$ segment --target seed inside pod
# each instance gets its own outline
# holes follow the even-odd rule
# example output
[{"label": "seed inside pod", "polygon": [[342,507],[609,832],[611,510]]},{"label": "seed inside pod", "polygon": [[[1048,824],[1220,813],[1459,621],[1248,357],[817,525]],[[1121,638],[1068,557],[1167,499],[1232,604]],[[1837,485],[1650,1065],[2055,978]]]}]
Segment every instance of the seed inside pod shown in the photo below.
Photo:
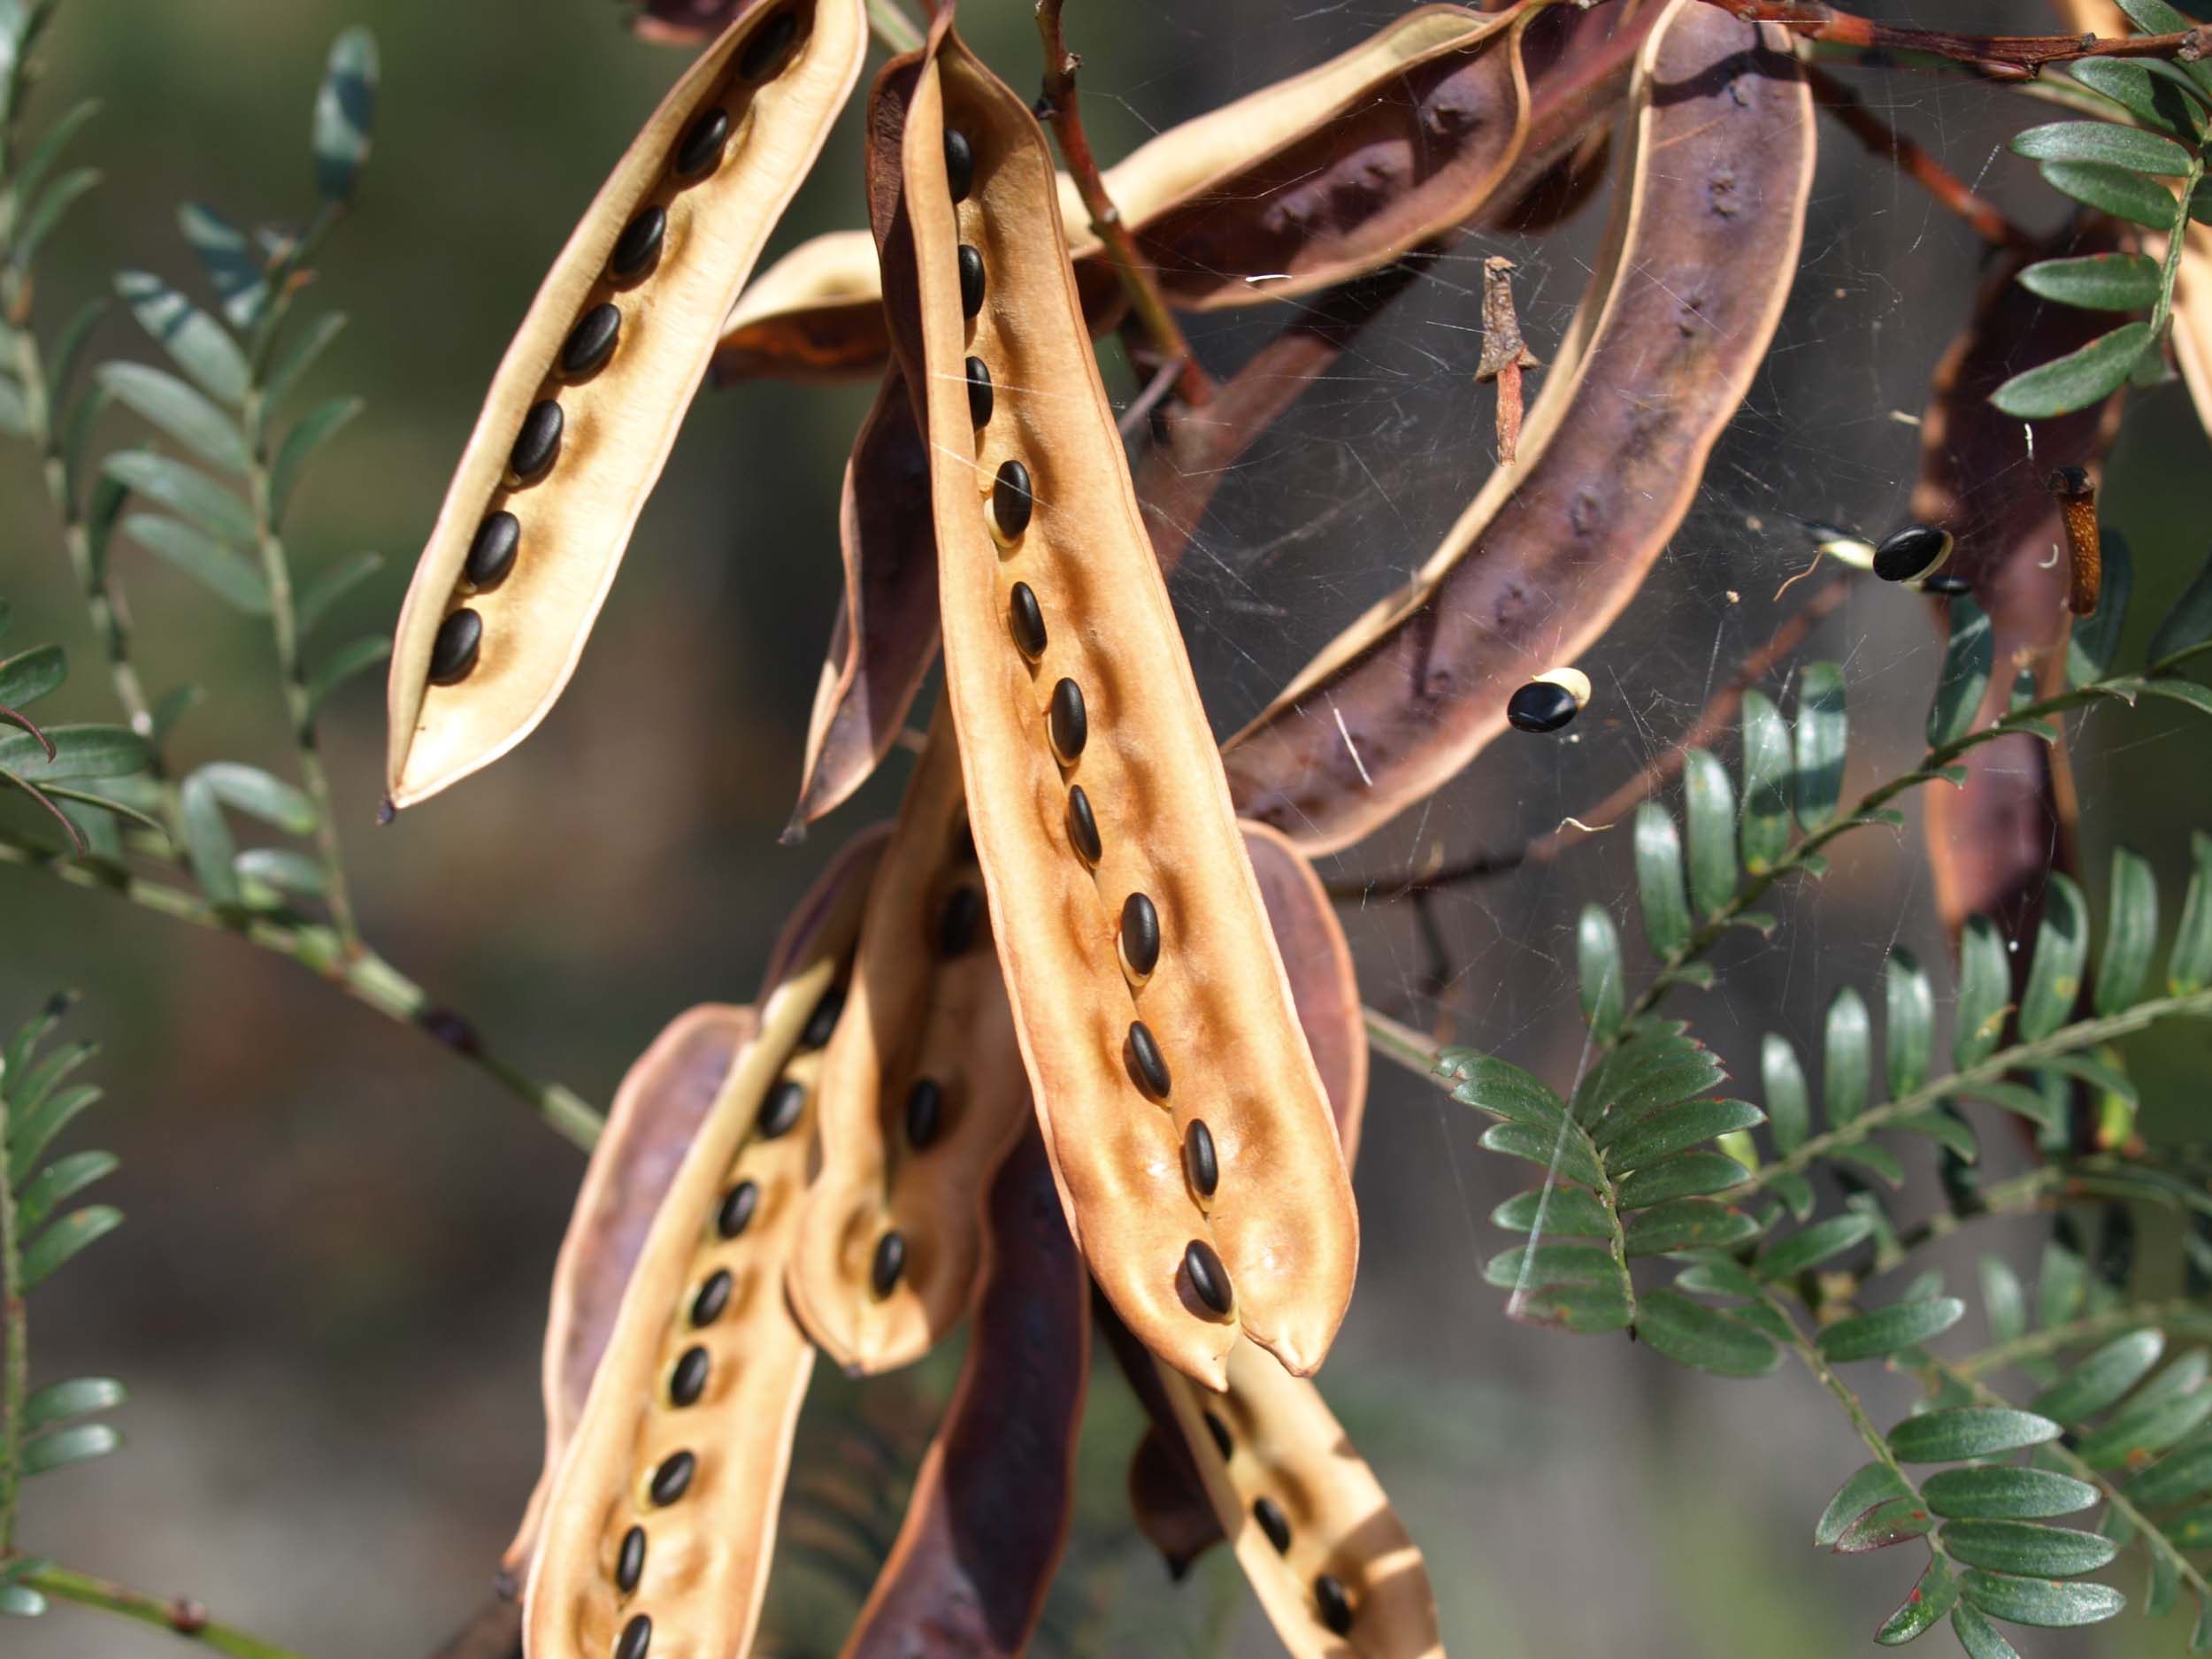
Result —
[{"label": "seed inside pod", "polygon": [[979,428],[989,422],[995,405],[995,388],[988,366],[979,357],[971,356],[964,361],[972,424]]},{"label": "seed inside pod", "polygon": [[614,1578],[618,1589],[626,1594],[634,1592],[641,1579],[646,1555],[647,1536],[642,1526],[633,1525],[626,1532],[618,1549]]},{"label": "seed inside pod", "polygon": [[703,1327],[715,1322],[726,1309],[733,1286],[733,1275],[726,1270],[718,1270],[703,1283],[694,1300],[690,1311],[690,1321],[695,1327]]},{"label": "seed inside pod", "polygon": [[1314,1580],[1314,1591],[1317,1608],[1323,1624],[1333,1633],[1342,1635],[1348,1633],[1353,1623],[1353,1609],[1345,1585],[1333,1574],[1321,1573]]},{"label": "seed inside pod", "polygon": [[937,944],[940,956],[948,960],[965,954],[972,947],[984,910],[984,896],[979,888],[964,885],[954,889],[947,897],[938,922]]},{"label": "seed inside pod", "polygon": [[1233,1455],[1233,1443],[1230,1430],[1221,1417],[1214,1411],[1207,1409],[1202,1414],[1205,1425],[1221,1456],[1225,1460]]},{"label": "seed inside pod", "polygon": [[1217,1188],[1218,1169],[1216,1148],[1210,1130],[1202,1119],[1193,1119],[1187,1129],[1183,1149],[1183,1161],[1187,1179],[1193,1189],[1202,1197],[1210,1197]]},{"label": "seed inside pod", "polygon": [[1087,864],[1095,865],[1102,856],[1102,845],[1095,819],[1086,792],[1080,784],[1070,787],[1067,808],[1067,824],[1071,844]]},{"label": "seed inside pod", "polygon": [[726,111],[718,106],[700,115],[687,131],[677,150],[672,167],[677,177],[687,179],[709,172],[719,163],[730,133],[730,119]]},{"label": "seed inside pod", "polygon": [[1919,584],[1923,591],[1932,595],[1947,597],[1972,594],[1974,585],[1968,578],[1953,573],[1939,572],[1925,579]]},{"label": "seed inside pod", "polygon": [[810,1015],[800,1035],[799,1047],[809,1049],[822,1048],[830,1041],[844,1006],[847,994],[844,986],[833,986],[825,993]]},{"label": "seed inside pod", "polygon": [[1064,678],[1056,684],[1050,701],[1048,726],[1049,740],[1059,760],[1064,765],[1072,765],[1080,755],[1087,738],[1087,718],[1081,687],[1071,679]]},{"label": "seed inside pod", "polygon": [[710,1373],[710,1357],[704,1347],[695,1345],[687,1348],[680,1356],[671,1375],[670,1392],[672,1402],[678,1406],[688,1406],[696,1402],[704,1390]]},{"label": "seed inside pod", "polygon": [[564,426],[564,413],[558,402],[546,398],[534,403],[526,414],[510,455],[510,471],[524,484],[534,481],[549,471],[558,453]]},{"label": "seed inside pod", "polygon": [[1194,1240],[1187,1245],[1183,1263],[1184,1271],[1200,1302],[1214,1313],[1226,1317],[1233,1307],[1233,1289],[1227,1271],[1212,1245],[1202,1240]]},{"label": "seed inside pod", "polygon": [[905,1266],[906,1247],[902,1233],[894,1230],[886,1233],[877,1242],[871,1266],[871,1285],[878,1299],[888,1295],[897,1284]]},{"label": "seed inside pod", "polygon": [[948,126],[943,131],[943,150],[949,191],[955,204],[965,200],[971,193],[973,182],[974,161],[972,147],[965,134]]},{"label": "seed inside pod", "polygon": [[461,608],[447,616],[434,639],[428,677],[433,685],[450,686],[466,678],[476,665],[482,639],[482,620],[474,610]]},{"label": "seed inside pod", "polygon": [[1025,656],[1033,661],[1041,657],[1048,645],[1048,633],[1039,603],[1033,590],[1026,583],[1016,582],[1010,593],[1010,613],[1013,639]]},{"label": "seed inside pod", "polygon": [[625,1625],[615,1645],[613,1659],[644,1659],[649,1649],[653,1624],[649,1617],[641,1613],[633,1617]]},{"label": "seed inside pod", "polygon": [[603,365],[613,352],[619,335],[622,313],[613,303],[603,303],[588,310],[572,330],[564,345],[558,364],[563,375],[572,380],[585,378]]},{"label": "seed inside pod", "polygon": [[696,1469],[696,1457],[689,1450],[680,1450],[669,1455],[656,1469],[649,1483],[649,1493],[651,1500],[656,1505],[665,1506],[673,1503],[685,1496]]},{"label": "seed inside pod", "polygon": [[717,1214],[717,1229],[722,1238],[732,1239],[741,1235],[750,1223],[757,1209],[759,1191],[757,1182],[748,1179],[740,1182],[726,1194]]},{"label": "seed inside pod", "polygon": [[746,80],[758,81],[774,71],[792,44],[796,33],[797,17],[794,12],[785,11],[761,26],[745,49],[739,64],[739,73]]},{"label": "seed inside pod", "polygon": [[972,319],[982,308],[986,292],[985,269],[981,255],[972,245],[962,243],[957,250],[958,277],[964,316]]},{"label": "seed inside pod", "polygon": [[993,526],[1000,540],[1010,544],[1022,537],[1032,519],[1034,505],[1032,480],[1027,468],[1020,460],[1010,458],[1002,464],[995,475],[991,503]]},{"label": "seed inside pod", "polygon": [[1141,1087],[1156,1101],[1164,1101],[1170,1094],[1170,1075],[1167,1064],[1152,1033],[1142,1021],[1132,1021],[1128,1030],[1127,1047],[1133,1072]]},{"label": "seed inside pod", "polygon": [[922,1079],[916,1081],[909,1094],[904,1108],[904,1124],[906,1137],[910,1146],[918,1150],[925,1148],[936,1140],[941,1122],[942,1110],[942,1090],[933,1079]]},{"label": "seed inside pod", "polygon": [[805,1087],[795,1080],[787,1079],[778,1082],[770,1092],[761,1109],[757,1121],[758,1133],[764,1139],[776,1139],[789,1132],[796,1124],[805,1107],[807,1096]]},{"label": "seed inside pod", "polygon": [[495,588],[509,574],[518,549],[520,526],[516,515],[503,511],[488,515],[472,541],[464,565],[464,579],[474,590],[482,591]]},{"label": "seed inside pod", "polygon": [[667,219],[665,211],[657,205],[646,207],[631,219],[615,243],[608,265],[609,278],[616,282],[629,283],[647,273],[657,265],[664,240]]},{"label": "seed inside pod", "polygon": [[1262,1531],[1279,1553],[1287,1552],[1291,1540],[1291,1529],[1287,1517],[1278,1502],[1271,1497],[1262,1496],[1254,1501],[1252,1510],[1255,1520]]},{"label": "seed inside pod", "polygon": [[1508,703],[1508,722],[1518,730],[1545,734],[1563,728],[1588,702],[1593,693],[1588,678],[1571,667],[1551,670],[1517,689]]},{"label": "seed inside pod", "polygon": [[1905,526],[1885,540],[1876,548],[1872,565],[1874,574],[1883,580],[1895,582],[1924,578],[1936,572],[1947,560],[1955,543],[1950,533],[1936,526],[1916,524]]},{"label": "seed inside pod", "polygon": [[1118,938],[1121,958],[1126,974],[1140,985],[1149,977],[1157,964],[1162,945],[1160,924],[1156,910],[1148,895],[1134,891],[1127,896],[1122,909]]}]

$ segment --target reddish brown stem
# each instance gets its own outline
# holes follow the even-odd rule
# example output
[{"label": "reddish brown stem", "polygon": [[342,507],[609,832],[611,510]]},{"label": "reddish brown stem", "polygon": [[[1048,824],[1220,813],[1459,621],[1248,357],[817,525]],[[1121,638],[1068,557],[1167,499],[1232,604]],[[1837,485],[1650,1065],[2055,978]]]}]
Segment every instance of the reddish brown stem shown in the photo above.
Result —
[{"label": "reddish brown stem", "polygon": [[2032,245],[2032,238],[1990,202],[1977,194],[1909,136],[1904,135],[1868,109],[1850,86],[1816,65],[1807,65],[1804,70],[1818,105],[1860,141],[1870,153],[1885,157],[1994,247],[2022,250]]},{"label": "reddish brown stem", "polygon": [[2016,81],[2032,79],[2044,65],[2095,57],[2153,57],[2194,63],[2212,55],[2212,27],[2202,26],[2172,33],[2106,38],[2091,34],[2010,36],[1978,36],[1886,25],[1824,4],[1793,0],[1709,0],[1742,19],[1778,22],[1811,39],[1848,46],[1924,52],[1965,64],[1993,79]]}]

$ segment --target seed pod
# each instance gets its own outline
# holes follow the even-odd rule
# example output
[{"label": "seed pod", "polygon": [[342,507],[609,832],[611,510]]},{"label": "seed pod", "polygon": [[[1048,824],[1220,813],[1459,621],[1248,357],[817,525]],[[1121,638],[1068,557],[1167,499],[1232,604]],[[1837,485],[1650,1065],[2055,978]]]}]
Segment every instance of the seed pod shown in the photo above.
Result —
[{"label": "seed pod", "polygon": [[[846,854],[796,913],[773,963],[755,1036],[739,1053],[657,1208],[568,1449],[550,1490],[526,1599],[526,1640],[534,1659],[603,1659],[641,1617],[668,1651],[742,1653],[749,1647],[765,1582],[794,1427],[814,1355],[779,1291],[815,1140],[810,1113],[796,1132],[764,1141],[756,1127],[764,1101],[780,1080],[813,1084],[824,1056],[799,1046],[806,1024],[849,958],[879,836],[871,836]],[[680,1406],[670,1396],[667,1369],[694,1345],[705,1350],[712,1405]],[[710,1224],[726,1190],[746,1180],[760,1189],[759,1211],[738,1238],[725,1240]],[[713,1322],[695,1327],[689,1316],[697,1292],[724,1271],[733,1276],[728,1308]],[[618,1578],[633,1526],[646,1535],[634,1592],[624,1593]]]},{"label": "seed pod", "polygon": [[[889,312],[909,383],[924,389],[947,679],[996,942],[1047,1145],[1079,1246],[1117,1308],[1146,1341],[1193,1375],[1216,1382],[1233,1326],[1202,1317],[1184,1302],[1179,1264],[1190,1240],[1206,1237],[1226,1269],[1243,1328],[1301,1372],[1319,1363],[1349,1297],[1357,1227],[1325,1105],[1225,795],[1208,725],[1137,508],[1065,257],[1048,155],[1028,106],[972,58],[941,23],[919,74],[885,76],[870,112],[872,198],[884,244]],[[1139,994],[1116,960],[1112,905],[1133,889],[1151,896],[1171,949]],[[1032,472],[1036,511],[1013,549],[993,539],[979,488],[1012,458]],[[1182,1122],[1203,1117],[1224,1154],[1224,1194],[1210,1218],[1200,1213],[1179,1168]],[[1137,1018],[1155,1034],[1176,1081],[1169,1111],[1148,1101],[1124,1065],[1125,1037]],[[1008,594],[1018,579],[1036,594],[1049,635],[1033,664],[1009,637]],[[947,120],[970,137],[977,160],[974,193],[955,210],[944,174],[941,134]],[[1065,839],[1068,784],[1079,780],[1102,836],[1096,875]],[[971,325],[963,317],[953,253],[963,242],[979,249],[987,276],[986,303]],[[985,361],[998,389],[992,422],[978,432],[967,409],[964,360]],[[1062,681],[1080,687],[1085,718],[1078,736]],[[888,148],[907,97],[898,157]]]},{"label": "seed pod", "polygon": [[[767,235],[807,171],[856,78],[866,36],[861,0],[783,0],[749,8],[682,77],[631,146],[554,265],[503,362],[416,572],[396,634],[389,694],[388,797],[399,808],[424,799],[503,754],[535,727],[567,681],[710,356],[718,329]],[[510,510],[521,522],[521,555],[505,582],[471,601],[483,614],[483,650],[464,678],[450,685],[431,683],[432,645],[456,600],[467,553],[488,514]],[[561,360],[580,322],[610,303],[620,313],[619,341],[588,378],[571,381]],[[656,211],[665,217],[661,249],[649,268],[626,283],[609,275],[610,261],[629,227]],[[731,130],[710,157],[696,134],[718,109]],[[760,41],[790,29],[796,40],[771,66],[753,51]],[[535,466],[551,448],[543,478],[519,488],[509,482],[509,461]],[[680,176],[686,142],[695,139],[696,173]],[[748,60],[770,79],[748,78]]]},{"label": "seed pod", "polygon": [[1494,474],[1414,581],[1335,639],[1225,751],[1233,792],[1243,813],[1277,825],[1310,853],[1346,847],[1452,779],[1504,727],[1509,693],[1545,666],[1578,656],[1629,603],[1688,508],[1710,448],[1734,413],[1772,335],[1795,271],[1814,151],[1809,96],[1783,28],[1745,23],[1715,7],[1669,0],[1638,58],[1627,173],[1603,257],[1523,430],[1517,465]]}]

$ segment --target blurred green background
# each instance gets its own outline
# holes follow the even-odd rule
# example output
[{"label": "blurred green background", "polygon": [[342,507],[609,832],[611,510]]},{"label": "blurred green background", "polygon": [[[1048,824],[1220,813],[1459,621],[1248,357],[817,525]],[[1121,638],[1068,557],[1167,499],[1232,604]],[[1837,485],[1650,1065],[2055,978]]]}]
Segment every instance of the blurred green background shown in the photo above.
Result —
[{"label": "blurred green background", "polygon": [[[132,1386],[123,1454],[34,1486],[20,1542],[81,1569],[176,1593],[314,1655],[426,1654],[479,1602],[535,1471],[543,1288],[581,1160],[478,1074],[279,960],[13,868],[0,868],[0,1017],[12,1021],[63,984],[88,993],[69,1028],[104,1044],[95,1140],[125,1156],[109,1193],[131,1222],[33,1302],[38,1374],[117,1373]],[[547,726],[500,766],[380,831],[381,680],[357,681],[325,724],[359,906],[379,949],[526,1065],[603,1105],[629,1058],[683,1005],[748,997],[782,909],[847,833],[890,810],[904,759],[796,850],[778,847],[837,586],[835,492],[867,389],[749,386],[701,398],[574,682]],[[293,515],[302,569],[372,548],[389,562],[323,639],[387,627],[492,370],[549,257],[684,57],[628,39],[612,0],[432,7],[395,0],[70,0],[50,41],[36,120],[96,95],[105,110],[79,147],[107,176],[45,258],[38,317],[47,329],[126,266],[198,286],[173,216],[197,198],[244,222],[303,217],[312,202],[306,116],[325,51],[348,22],[375,29],[384,65],[375,157],[305,303],[352,317],[309,391],[363,393],[369,411],[318,464]],[[1488,1655],[1854,1653],[1910,1581],[1911,1563],[1816,1556],[1810,1525],[1858,1452],[1833,1407],[1791,1373],[1756,1386],[1694,1379],[1638,1348],[1512,1327],[1477,1271],[1501,1240],[1483,1218],[1519,1179],[1477,1153],[1464,1110],[1379,1065],[1359,1186],[1367,1227],[1363,1289],[1324,1384],[1426,1548],[1452,1645]],[[1504,743],[1436,803],[1327,868],[1340,876],[1514,841],[1585,807],[1691,720],[1711,684],[1773,625],[1767,595],[1805,557],[1787,512],[1888,527],[1909,495],[1926,374],[1971,298],[1979,248],[1890,169],[1828,132],[1798,292],[1773,356],[1652,587],[1590,664],[1601,695],[1568,744]],[[1573,304],[1601,210],[1540,244],[1464,244],[1225,480],[1176,590],[1217,727],[1238,727],[1308,652],[1420,560],[1487,470],[1488,393],[1473,386],[1476,270],[1500,246],[1520,262],[1532,342],[1547,356]],[[1070,0],[1088,119],[1102,155],[1348,46],[1397,15],[1394,5]],[[1869,984],[1893,942],[1941,961],[1916,826],[1851,843],[1773,942],[1732,944],[1698,1028],[1744,1075],[1764,1028],[1805,1037],[1839,984]],[[1571,929],[1579,903],[1628,890],[1618,839],[1439,903],[1452,1033],[1562,1078],[1574,1064]],[[1076,1568],[1050,1632],[1061,1652],[1271,1652],[1273,1640],[1220,1560],[1179,1594],[1126,1534],[1118,1471],[1133,1425],[1118,1380],[1100,1374]],[[119,549],[150,686],[204,685],[176,752],[288,767],[266,636],[164,565]],[[2093,896],[2115,839],[2137,844],[2170,876],[2212,792],[2202,734],[2158,713],[2090,721],[2081,753]],[[2138,551],[2139,634],[2203,553],[2208,449],[2185,396],[2170,387],[2136,398],[2105,492]],[[1909,759],[1939,650],[1916,601],[1868,587],[1816,638],[1852,677],[1855,787]],[[0,446],[0,588],[18,609],[11,645],[61,639],[76,667],[57,716],[114,718],[38,482],[17,448]],[[2001,93],[1950,81],[1859,76],[1876,105],[2036,225],[2060,213],[2001,142],[2024,117]],[[1426,955],[1409,905],[1348,906],[1370,1001],[1427,1025]],[[157,1653],[172,1640],[68,1608],[0,1638],[24,1659]],[[862,218],[850,111],[772,249]],[[944,1362],[833,1407],[873,1412],[910,1456],[950,1376]],[[1034,83],[1037,50],[1025,0],[968,6],[964,31],[1018,87]],[[2036,1642],[2038,1654],[2179,1650],[2179,1620]],[[780,1651],[834,1652],[834,1604],[781,1590]],[[2193,1114],[2202,1106],[2206,1052],[2196,1033],[2140,1056]],[[1230,368],[1280,320],[1262,313],[1211,319],[1197,331],[1209,363]],[[1922,19],[1959,28],[2051,27],[2028,0],[1988,0]],[[109,323],[101,355],[147,355],[127,323]],[[1901,1411],[1908,1391],[1876,1377],[1877,1416]],[[2025,1256],[2039,1235],[2026,1225],[1988,1240]]]}]

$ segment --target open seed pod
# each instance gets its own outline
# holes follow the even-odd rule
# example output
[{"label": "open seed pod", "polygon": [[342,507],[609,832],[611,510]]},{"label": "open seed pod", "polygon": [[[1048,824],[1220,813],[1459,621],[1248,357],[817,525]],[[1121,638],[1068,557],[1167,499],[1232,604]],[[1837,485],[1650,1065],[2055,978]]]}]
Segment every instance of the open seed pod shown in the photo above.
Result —
[{"label": "open seed pod", "polygon": [[860,0],[756,0],[684,74],[633,143],[553,265],[502,364],[415,573],[396,633],[388,698],[388,795],[395,808],[416,803],[501,756],[536,726],[568,680],[709,358],[720,323],[856,81],[867,35]]},{"label": "open seed pod", "polygon": [[[961,47],[941,14],[926,60],[887,70],[870,107],[872,204],[883,245],[890,314],[909,385],[920,390],[931,462],[947,683],[996,942],[1048,1152],[1085,1259],[1133,1330],[1177,1365],[1213,1384],[1239,1327],[1302,1372],[1319,1363],[1351,1293],[1358,1230],[1326,1106],[1226,797],[1209,726],[1139,514],[1065,257],[1048,150],[1025,104]],[[1199,1122],[1217,1148],[1218,1187],[1201,1194],[1184,1179],[1183,1146]],[[998,390],[989,421],[978,427],[968,396],[968,358],[982,363]]]},{"label": "open seed pod", "polygon": [[1712,445],[1734,413],[1770,342],[1794,274],[1815,153],[1810,99],[1783,29],[1743,22],[1713,6],[1669,0],[1637,58],[1630,141],[1605,252],[1521,434],[1518,463],[1494,473],[1413,580],[1342,633],[1224,751],[1240,810],[1277,826],[1310,852],[1340,849],[1443,786],[1503,729],[1511,690],[1556,663],[1574,661],[1626,606],[1686,512]]},{"label": "open seed pod", "polygon": [[750,1041],[742,1046],[657,1210],[544,1509],[526,1603],[526,1645],[533,1659],[643,1659],[648,1653],[744,1653],[759,1615],[795,1425],[815,1356],[782,1295],[782,1280],[816,1136],[815,1092],[881,835],[873,832],[849,850],[795,913]]}]

